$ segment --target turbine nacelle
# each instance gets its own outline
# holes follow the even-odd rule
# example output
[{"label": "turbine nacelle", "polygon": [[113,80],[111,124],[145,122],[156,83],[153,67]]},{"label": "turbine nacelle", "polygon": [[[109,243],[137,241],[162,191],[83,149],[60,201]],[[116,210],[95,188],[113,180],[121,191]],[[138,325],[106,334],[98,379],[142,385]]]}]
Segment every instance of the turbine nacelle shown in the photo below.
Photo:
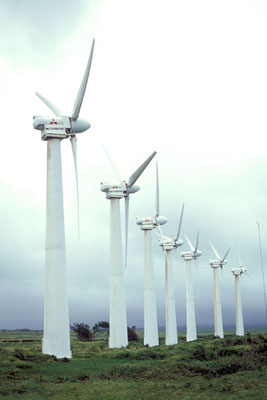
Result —
[{"label": "turbine nacelle", "polygon": [[129,194],[135,193],[140,190],[140,186],[136,185],[129,187],[125,181],[124,181],[119,184],[113,184],[106,182],[101,183],[100,186],[101,191],[105,192],[106,194],[106,198],[108,199],[115,198],[119,198],[128,197]]},{"label": "turbine nacelle", "polygon": [[196,259],[198,257],[202,255],[202,251],[198,250],[196,252],[192,251],[186,251],[180,252],[180,256],[184,258],[187,261],[191,261],[192,259]]},{"label": "turbine nacelle", "polygon": [[184,244],[183,240],[179,239],[178,240],[170,238],[166,236],[162,235],[159,240],[159,245],[164,249],[162,250],[170,251]]},{"label": "turbine nacelle", "polygon": [[227,264],[227,260],[226,259],[224,260],[220,260],[216,259],[218,260],[210,260],[209,264],[210,264],[211,267],[215,269],[218,268],[222,268],[223,266],[223,265]]},{"label": "turbine nacelle", "polygon": [[234,274],[233,275],[237,276],[238,275],[242,275],[242,274],[247,272],[247,268],[240,266],[241,267],[234,268],[230,271]]},{"label": "turbine nacelle", "polygon": [[163,225],[168,222],[167,218],[166,218],[162,216],[157,216],[159,217],[137,217],[136,219],[136,223],[137,225],[141,225],[141,230],[151,230],[155,228],[159,225]]},{"label": "turbine nacelle", "polygon": [[37,130],[41,130],[41,134],[42,140],[46,140],[50,138],[56,137],[66,138],[74,134],[81,133],[89,129],[91,125],[90,125],[89,121],[80,118],[76,120],[72,120],[69,116],[54,117],[56,118],[37,116],[33,116],[33,127]]},{"label": "turbine nacelle", "polygon": [[174,240],[171,238],[162,235],[158,242],[160,246],[161,246],[164,251],[170,251],[174,249]]}]

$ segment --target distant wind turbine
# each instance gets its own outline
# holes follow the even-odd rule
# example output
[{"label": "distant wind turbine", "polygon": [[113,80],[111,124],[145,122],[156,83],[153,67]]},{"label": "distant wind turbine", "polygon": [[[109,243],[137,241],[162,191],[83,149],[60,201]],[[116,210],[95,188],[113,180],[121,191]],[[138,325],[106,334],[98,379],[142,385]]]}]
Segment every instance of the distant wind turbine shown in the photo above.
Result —
[{"label": "distant wind turbine", "polygon": [[186,263],[186,341],[193,341],[197,339],[197,334],[195,312],[194,296],[193,287],[193,283],[191,267],[191,261],[202,255],[202,252],[198,248],[198,232],[197,237],[195,249],[192,244],[186,235],[185,236],[186,239],[190,248],[190,251],[185,251],[180,253],[180,256],[183,257]]},{"label": "distant wind turbine", "polygon": [[[63,204],[62,170],[61,163],[61,148],[60,144],[62,139],[70,138],[73,154],[76,178],[77,202],[78,200],[77,159],[76,134],[83,132],[90,128],[90,123],[78,117],[79,115],[87,84],[90,71],[94,48],[94,39],[83,78],[73,106],[73,111],[71,116],[67,116],[48,100],[41,95],[37,93],[36,94],[50,109],[55,114],[56,118],[45,118],[38,116],[34,116],[33,125],[34,129],[41,130],[41,139],[47,142],[47,183],[46,206],[46,236],[45,257],[46,261],[45,274],[44,328],[42,347],[42,353],[54,355],[59,358],[66,357],[71,358],[68,303],[66,284],[66,266],[65,243],[64,213]],[[78,222],[79,220],[79,201],[78,203]]]},{"label": "distant wind turbine", "polygon": [[184,205],[183,205],[178,225],[178,229],[176,237],[172,239],[164,235],[160,234],[161,237],[159,241],[159,244],[165,252],[165,314],[166,336],[165,342],[167,346],[168,345],[177,344],[178,342],[176,311],[174,292],[173,273],[172,265],[171,260],[171,251],[175,249],[178,253],[178,247],[185,243],[179,238],[181,227],[183,215]]},{"label": "distant wind turbine", "polygon": [[240,282],[240,278],[243,273],[247,275],[247,268],[245,268],[242,264],[241,258],[240,255],[239,251],[237,248],[238,251],[239,267],[235,268],[234,267],[231,271],[235,278],[235,298],[236,320],[236,335],[240,336],[244,336],[244,331],[243,314],[242,310],[241,293]]},{"label": "distant wind turbine", "polygon": [[[173,239],[163,235],[160,226],[158,226],[159,234],[160,238],[159,243],[165,253],[165,326],[166,332],[165,341],[166,345],[171,345],[179,343],[178,342],[176,312],[174,291],[173,272],[171,260],[171,250],[176,249],[184,243],[179,237],[180,233],[183,215],[184,205],[183,205],[178,226],[177,236]],[[158,171],[157,173],[157,180],[158,178]]]},{"label": "distant wind turbine", "polygon": [[214,252],[216,257],[217,257],[216,260],[210,260],[210,264],[212,269],[213,269],[214,289],[214,336],[217,337],[223,338],[224,336],[223,327],[222,310],[221,303],[220,288],[218,272],[219,268],[222,270],[223,267],[227,262],[226,258],[230,250],[230,247],[227,251],[224,257],[222,259],[215,248],[211,242],[210,240],[209,242],[211,247]]},{"label": "distant wind turbine", "polygon": [[[128,343],[127,327],[126,306],[124,274],[127,257],[128,229],[129,207],[129,195],[138,191],[140,187],[134,184],[156,154],[154,151],[148,158],[129,178],[128,183],[125,180],[115,184],[105,182],[101,183],[101,190],[106,193],[106,199],[110,200],[110,301],[109,322],[110,326],[109,331],[109,347],[114,348],[125,347]],[[125,197],[125,266],[123,262],[121,230],[120,205],[119,200]]]},{"label": "distant wind turbine", "polygon": [[260,223],[258,222],[256,222],[258,226],[259,245],[260,255],[261,268],[262,274],[263,292],[264,297],[265,313],[265,317],[267,322],[267,308],[266,291],[265,280],[264,269],[263,260],[262,247],[261,236],[260,227]]},{"label": "distant wind turbine", "polygon": [[155,216],[145,217],[137,217],[136,220],[137,225],[140,225],[144,233],[144,345],[148,345],[150,347],[159,345],[157,316],[156,301],[156,296],[154,284],[154,278],[153,263],[151,241],[151,231],[166,223],[167,219],[159,214],[159,192],[158,171],[158,167],[156,163],[156,211]]}]

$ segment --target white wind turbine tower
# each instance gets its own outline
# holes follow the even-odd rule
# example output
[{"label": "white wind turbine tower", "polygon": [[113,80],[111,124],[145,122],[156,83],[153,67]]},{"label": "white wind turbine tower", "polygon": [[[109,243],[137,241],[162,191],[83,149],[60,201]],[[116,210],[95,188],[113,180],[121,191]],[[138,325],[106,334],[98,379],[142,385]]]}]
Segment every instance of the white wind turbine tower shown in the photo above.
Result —
[{"label": "white wind turbine tower", "polygon": [[239,266],[238,268],[233,268],[231,271],[233,274],[235,278],[235,298],[236,318],[236,335],[240,336],[244,336],[244,328],[243,317],[242,308],[241,295],[240,282],[240,278],[242,274],[247,272],[247,270],[242,264],[239,252],[238,250]]},{"label": "white wind turbine tower", "polygon": [[87,84],[94,50],[94,39],[83,78],[75,100],[71,117],[67,116],[63,113],[54,105],[44,97],[37,93],[36,94],[51,110],[55,114],[56,118],[45,118],[38,116],[34,116],[33,125],[34,129],[41,130],[41,139],[47,142],[47,183],[46,206],[46,235],[45,258],[45,288],[44,311],[44,330],[42,344],[42,353],[54,355],[59,358],[66,357],[71,358],[69,319],[66,279],[65,231],[64,222],[63,195],[61,157],[61,140],[70,138],[73,154],[76,178],[77,202],[78,200],[77,161],[76,134],[85,131],[90,128],[90,123],[78,117],[79,115]]},{"label": "white wind turbine tower", "polygon": [[177,234],[175,238],[173,239],[162,235],[162,234],[160,229],[160,235],[159,244],[165,252],[165,317],[166,333],[166,337],[165,341],[166,345],[170,345],[177,344],[178,340],[176,314],[175,299],[174,295],[173,278],[173,272],[171,260],[171,252],[174,248],[178,253],[178,247],[185,243],[179,238],[181,227],[183,215],[184,206],[183,204],[179,222]]},{"label": "white wind turbine tower", "polygon": [[198,248],[198,232],[197,235],[197,239],[195,249],[192,244],[186,235],[185,236],[187,241],[190,248],[190,251],[181,252],[180,254],[184,259],[186,263],[186,341],[193,341],[197,339],[196,321],[195,314],[194,296],[193,287],[193,283],[191,265],[191,261],[202,255],[202,252]]},{"label": "white wind turbine tower", "polygon": [[157,316],[156,297],[154,282],[154,277],[152,253],[151,238],[151,231],[155,228],[159,228],[159,225],[164,225],[167,221],[167,219],[159,214],[159,193],[158,172],[158,168],[156,163],[156,213],[154,217],[137,217],[136,220],[137,225],[140,225],[144,233],[144,345],[148,345],[150,347],[159,345]]},{"label": "white wind turbine tower", "polygon": [[[134,184],[156,154],[154,151],[148,158],[130,177],[128,183],[122,180],[119,184],[101,183],[101,190],[106,193],[106,198],[110,200],[110,291],[109,326],[109,347],[114,348],[125,347],[128,343],[126,307],[124,272],[127,260],[128,229],[129,209],[129,195],[138,191],[140,187]],[[120,205],[119,200],[125,197],[125,266],[123,263],[123,256],[121,230]]]},{"label": "white wind turbine tower", "polygon": [[214,336],[217,337],[223,338],[224,336],[223,328],[222,311],[221,302],[220,289],[220,285],[218,273],[219,268],[221,268],[221,272],[223,267],[227,262],[226,258],[230,250],[230,247],[227,251],[224,257],[222,259],[215,248],[211,242],[212,241],[209,241],[210,245],[214,252],[217,258],[216,260],[211,260],[209,264],[210,264],[212,269],[213,269],[214,289]]}]

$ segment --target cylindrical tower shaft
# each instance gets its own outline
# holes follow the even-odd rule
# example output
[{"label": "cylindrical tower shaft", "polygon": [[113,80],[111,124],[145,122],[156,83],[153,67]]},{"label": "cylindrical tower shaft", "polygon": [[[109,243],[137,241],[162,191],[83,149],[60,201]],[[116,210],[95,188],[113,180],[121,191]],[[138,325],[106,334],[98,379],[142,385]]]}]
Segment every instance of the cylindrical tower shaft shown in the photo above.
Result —
[{"label": "cylindrical tower shaft", "polygon": [[45,253],[46,257],[45,276],[44,324],[44,333],[42,347],[42,353],[54,355],[59,358],[66,357],[71,358],[69,318],[66,279],[65,231],[64,226],[63,192],[62,181],[61,154],[60,139],[52,138],[47,141],[47,192],[46,215],[46,246]]},{"label": "cylindrical tower shaft", "polygon": [[218,268],[213,268],[214,276],[214,336],[222,338],[224,337],[223,327],[222,314],[221,302],[220,289],[220,285],[218,273]]},{"label": "cylindrical tower shaft", "polygon": [[110,199],[110,303],[109,336],[109,348],[118,348],[128,346],[127,322],[126,311],[125,283],[124,278],[124,270],[122,250],[121,224],[120,215],[120,206],[119,199]]},{"label": "cylindrical tower shaft", "polygon": [[244,326],[243,322],[242,305],[241,300],[240,281],[240,275],[235,275],[235,293],[236,313],[236,335],[240,336],[244,336]]},{"label": "cylindrical tower shaft", "polygon": [[175,300],[174,296],[173,277],[171,259],[171,255],[169,251],[166,251],[165,254],[165,315],[166,333],[166,337],[165,341],[166,345],[170,345],[177,344],[178,342],[177,328],[176,315]]},{"label": "cylindrical tower shaft", "polygon": [[151,230],[144,230],[144,345],[148,345],[150,347],[159,345],[158,332],[157,312],[156,303],[156,297],[154,285],[153,263],[152,259],[151,238]]},{"label": "cylindrical tower shaft", "polygon": [[186,340],[189,341],[193,341],[197,339],[196,323],[195,312],[194,297],[193,288],[193,284],[191,266],[191,260],[186,260]]}]

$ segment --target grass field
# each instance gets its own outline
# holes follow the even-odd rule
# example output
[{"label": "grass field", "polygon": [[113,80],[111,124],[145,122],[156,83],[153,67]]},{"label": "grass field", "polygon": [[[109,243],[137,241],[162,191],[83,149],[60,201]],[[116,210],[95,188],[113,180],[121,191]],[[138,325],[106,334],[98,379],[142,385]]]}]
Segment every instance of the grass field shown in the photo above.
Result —
[{"label": "grass field", "polygon": [[235,400],[245,399],[262,400],[267,398],[267,332],[252,332],[243,338],[228,334],[222,339],[214,338],[210,332],[200,333],[198,341],[186,343],[184,334],[179,335],[179,345],[165,347],[162,333],[160,346],[151,349],[143,346],[141,341],[131,343],[128,349],[108,349],[106,338],[100,338],[92,342],[80,342],[73,335],[71,344],[73,355],[71,360],[65,359],[59,360],[54,357],[41,354],[41,331],[0,331],[0,399],[23,399],[27,400],[56,399],[84,400],[91,399],[120,400],[157,399],[161,400],[180,399],[220,399]]}]

